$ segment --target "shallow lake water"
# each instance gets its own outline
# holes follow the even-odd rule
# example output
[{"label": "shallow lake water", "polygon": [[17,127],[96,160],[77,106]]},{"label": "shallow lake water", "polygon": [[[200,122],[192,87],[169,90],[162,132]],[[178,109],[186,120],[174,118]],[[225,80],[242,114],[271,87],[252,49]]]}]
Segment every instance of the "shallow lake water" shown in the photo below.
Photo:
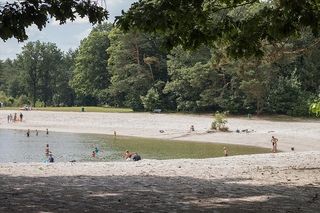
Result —
[{"label": "shallow lake water", "polygon": [[[119,136],[116,137],[108,135],[90,134],[51,132],[47,136],[46,132],[40,131],[37,137],[34,130],[31,130],[30,138],[26,136],[26,131],[20,130],[10,130],[0,129],[0,162],[44,162],[48,159],[45,154],[46,144],[49,144],[49,148],[53,155],[56,162],[65,162],[73,160],[80,161],[123,161],[123,153],[127,150],[139,153],[143,158],[152,159],[165,159],[188,158],[198,158],[223,157],[223,147],[227,147],[230,155],[250,154],[270,152],[269,149],[255,147],[224,144],[205,143],[199,142],[173,141]],[[95,158],[92,157],[92,153],[96,146],[99,150]]]}]

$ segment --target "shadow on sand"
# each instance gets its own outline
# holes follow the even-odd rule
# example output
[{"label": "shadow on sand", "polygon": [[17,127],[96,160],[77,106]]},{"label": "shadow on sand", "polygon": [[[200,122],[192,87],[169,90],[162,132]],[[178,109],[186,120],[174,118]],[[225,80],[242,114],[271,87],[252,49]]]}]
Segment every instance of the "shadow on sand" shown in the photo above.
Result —
[{"label": "shadow on sand", "polygon": [[320,206],[320,188],[310,185],[301,187],[284,185],[259,186],[243,184],[246,179],[225,179],[205,180],[186,177],[133,176],[77,176],[73,177],[67,176],[41,177],[17,177],[0,175],[0,212],[118,212],[319,212]]}]

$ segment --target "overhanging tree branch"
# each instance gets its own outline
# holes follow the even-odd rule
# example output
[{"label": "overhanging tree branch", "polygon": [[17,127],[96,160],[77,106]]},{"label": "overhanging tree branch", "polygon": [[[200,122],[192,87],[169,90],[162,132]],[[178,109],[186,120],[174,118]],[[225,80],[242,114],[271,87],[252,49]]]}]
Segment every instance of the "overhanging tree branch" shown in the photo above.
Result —
[{"label": "overhanging tree branch", "polygon": [[59,0],[61,1],[53,0],[26,0],[24,1],[16,1],[12,3],[6,3],[0,6],[0,37],[3,41],[13,37],[21,41],[26,40],[28,37],[26,33],[26,28],[34,24],[41,30],[46,26],[50,18],[54,17],[60,24],[64,24],[68,20],[74,21],[78,15],[81,18],[87,16],[91,24],[100,23],[108,18],[108,12],[104,8],[97,5],[94,1],[88,0]]}]

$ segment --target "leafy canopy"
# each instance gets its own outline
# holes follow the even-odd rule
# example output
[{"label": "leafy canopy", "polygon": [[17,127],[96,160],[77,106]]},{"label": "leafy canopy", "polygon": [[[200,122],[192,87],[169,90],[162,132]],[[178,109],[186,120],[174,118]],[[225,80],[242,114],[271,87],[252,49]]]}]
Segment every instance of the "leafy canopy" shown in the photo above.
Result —
[{"label": "leafy canopy", "polygon": [[[320,2],[313,0],[151,0],[139,0],[139,2],[134,3],[128,11],[121,14],[123,15],[117,18],[116,23],[124,30],[135,28],[146,32],[164,35],[167,41],[167,46],[171,48],[180,44],[185,48],[189,49],[193,49],[198,47],[202,44],[214,46],[221,42],[227,45],[228,54],[234,57],[240,57],[259,56],[263,55],[263,41],[273,42],[280,41],[291,36],[298,35],[309,27],[314,35],[318,35],[320,20]],[[249,9],[250,13],[246,12]]]},{"label": "leafy canopy", "polygon": [[41,30],[45,27],[49,19],[53,17],[61,23],[59,24],[64,24],[68,20],[74,21],[78,15],[82,18],[86,16],[89,18],[89,22],[93,24],[100,23],[108,17],[108,12],[103,8],[96,4],[95,1],[87,0],[27,0],[23,1],[17,1],[10,3],[0,4],[0,37],[3,41],[13,37],[21,41],[27,40],[26,28],[34,24]]}]

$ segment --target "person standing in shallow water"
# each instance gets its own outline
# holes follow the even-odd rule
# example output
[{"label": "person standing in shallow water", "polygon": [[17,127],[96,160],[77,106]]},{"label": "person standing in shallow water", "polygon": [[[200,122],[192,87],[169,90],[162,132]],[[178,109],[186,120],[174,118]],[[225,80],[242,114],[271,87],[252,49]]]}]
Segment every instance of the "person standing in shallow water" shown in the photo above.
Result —
[{"label": "person standing in shallow water", "polygon": [[45,152],[46,156],[48,156],[50,152],[49,149],[49,144],[46,144],[46,147]]},{"label": "person standing in shallow water", "polygon": [[30,135],[30,129],[28,129],[26,134],[28,138]]},{"label": "person standing in shallow water", "polygon": [[228,156],[228,149],[225,147],[223,148],[224,152],[224,156]]},{"label": "person standing in shallow water", "polygon": [[20,119],[21,123],[23,119],[23,114],[21,112],[20,114]]},{"label": "person standing in shallow water", "polygon": [[54,163],[54,159],[52,153],[50,153],[49,156],[48,160],[50,164],[51,163]]},{"label": "person standing in shallow water", "polygon": [[49,132],[48,129],[46,129],[46,133],[48,136]]},{"label": "person standing in shallow water", "polygon": [[272,152],[275,153],[277,152],[277,145],[278,139],[276,137],[272,136],[271,143],[272,141]]}]

